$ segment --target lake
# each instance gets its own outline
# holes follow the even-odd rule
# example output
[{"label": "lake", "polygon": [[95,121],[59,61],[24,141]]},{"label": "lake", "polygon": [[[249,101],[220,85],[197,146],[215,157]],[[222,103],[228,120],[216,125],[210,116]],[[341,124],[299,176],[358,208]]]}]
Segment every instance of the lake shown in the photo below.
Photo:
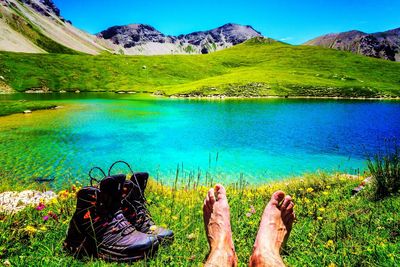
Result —
[{"label": "lake", "polygon": [[[166,183],[174,181],[178,167],[180,180],[199,175],[203,181],[207,175],[215,181],[228,182],[238,181],[240,177],[251,183],[260,183],[320,170],[330,172],[340,171],[354,174],[366,168],[366,157],[384,149],[385,139],[400,137],[400,102],[390,101],[291,99],[205,100],[156,98],[142,95],[96,94],[46,94],[28,95],[24,94],[2,95],[0,99],[32,99],[52,102],[64,107],[60,109],[0,117],[0,169],[12,172],[16,182],[31,181],[33,177],[56,177],[55,187],[64,181],[73,182],[78,180],[88,184],[87,173],[92,166],[99,166],[105,169],[113,162],[120,159],[128,161],[136,171],[148,171],[153,177]],[[126,171],[121,164],[115,171]]]}]

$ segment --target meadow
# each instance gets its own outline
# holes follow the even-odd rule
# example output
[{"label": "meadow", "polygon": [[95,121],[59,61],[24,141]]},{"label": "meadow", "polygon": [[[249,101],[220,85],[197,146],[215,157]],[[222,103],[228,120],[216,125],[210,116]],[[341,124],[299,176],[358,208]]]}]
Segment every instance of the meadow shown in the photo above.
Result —
[{"label": "meadow", "polygon": [[[287,246],[283,252],[284,261],[290,266],[398,266],[400,262],[400,216],[397,212],[400,208],[400,195],[394,195],[378,200],[374,198],[374,187],[369,185],[360,193],[352,197],[351,190],[360,183],[363,178],[338,174],[315,173],[278,182],[274,182],[255,187],[246,183],[243,178],[227,186],[228,197],[231,210],[231,218],[234,241],[240,266],[246,266],[252,249],[262,211],[272,192],[278,189],[283,190],[292,196],[296,204],[295,210],[297,218]],[[123,266],[124,264],[109,263],[99,260],[89,258],[78,260],[67,254],[61,249],[69,221],[74,211],[76,199],[74,194],[82,185],[76,184],[59,192],[57,199],[45,204],[45,209],[38,210],[35,206],[29,207],[16,214],[0,214],[0,258],[13,266]],[[160,225],[171,228],[175,233],[175,240],[172,245],[161,247],[155,257],[134,263],[134,266],[199,266],[205,259],[208,249],[202,217],[202,201],[211,183],[198,184],[195,177],[177,177],[173,186],[165,186],[153,179],[149,183],[146,193],[149,208],[155,221]]]},{"label": "meadow", "polygon": [[4,101],[0,101],[1,104],[0,109],[0,116],[4,116],[17,113],[21,113],[27,110],[34,111],[36,110],[51,109],[56,107],[56,105],[47,102],[41,101],[24,101],[2,100]]},{"label": "meadow", "polygon": [[146,92],[168,96],[211,96],[215,95],[251,97],[268,96],[289,97],[294,96],[335,97],[400,97],[399,63],[360,56],[331,49],[307,46],[294,46],[264,38],[255,38],[234,47],[206,55],[129,56],[105,54],[97,56],[62,54],[32,54],[0,52],[0,75],[4,82],[16,91],[36,90],[53,91],[123,91]]}]

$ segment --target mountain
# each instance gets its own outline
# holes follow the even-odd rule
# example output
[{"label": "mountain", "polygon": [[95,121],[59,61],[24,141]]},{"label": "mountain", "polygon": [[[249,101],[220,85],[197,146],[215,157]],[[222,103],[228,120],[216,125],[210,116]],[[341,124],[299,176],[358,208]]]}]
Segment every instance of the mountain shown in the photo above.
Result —
[{"label": "mountain", "polygon": [[122,26],[117,26],[111,27],[97,34],[97,37],[110,41],[109,46],[114,46],[114,49],[125,54],[172,54],[202,53],[204,54],[233,46],[255,37],[260,37],[261,33],[255,30],[250,26],[246,26],[230,23],[211,30],[194,32],[189,34],[182,34],[178,36],[170,36],[162,33],[151,26],[143,24],[133,24]]},{"label": "mountain", "polygon": [[168,36],[158,31],[151,26],[142,24],[135,24],[111,27],[96,35],[89,34],[73,26],[71,22],[62,17],[59,9],[52,0],[0,0],[0,51],[6,51],[36,53],[55,53],[74,54],[78,53],[97,54],[104,52],[133,55],[176,54],[207,53],[230,47],[261,35],[250,26],[245,26],[234,24],[227,24],[213,30],[196,32],[190,34],[175,36]]},{"label": "mountain", "polygon": [[110,49],[101,44],[101,40],[92,35],[78,29],[60,15],[60,11],[51,0],[0,0],[0,50],[7,51],[35,53],[61,53],[74,54],[81,52],[91,54],[98,54],[103,51]]},{"label": "mountain", "polygon": [[395,29],[383,32],[371,33],[371,34],[355,30],[341,33],[329,34],[318,37],[305,43],[307,45],[313,45],[347,51],[367,56],[394,61],[400,61],[400,28]]}]

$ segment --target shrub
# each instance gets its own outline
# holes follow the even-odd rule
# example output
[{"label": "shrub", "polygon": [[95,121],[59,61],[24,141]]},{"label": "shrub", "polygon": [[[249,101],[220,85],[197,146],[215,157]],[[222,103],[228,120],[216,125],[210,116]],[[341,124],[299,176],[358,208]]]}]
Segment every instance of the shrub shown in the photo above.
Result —
[{"label": "shrub", "polygon": [[368,158],[368,167],[371,173],[375,190],[374,195],[375,199],[381,199],[383,198],[399,192],[400,188],[400,150],[398,145],[394,145],[394,148],[388,148],[384,154],[379,153],[372,158]]}]

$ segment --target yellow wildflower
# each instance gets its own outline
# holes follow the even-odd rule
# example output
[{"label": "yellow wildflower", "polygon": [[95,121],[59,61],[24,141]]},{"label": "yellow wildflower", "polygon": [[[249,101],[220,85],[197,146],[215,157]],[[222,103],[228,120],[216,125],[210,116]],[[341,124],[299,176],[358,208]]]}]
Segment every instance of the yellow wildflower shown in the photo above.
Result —
[{"label": "yellow wildflower", "polygon": [[178,220],[178,217],[176,216],[172,216],[172,220]]},{"label": "yellow wildflower", "polygon": [[26,226],[24,230],[29,234],[31,235],[36,233],[37,231],[37,229],[35,227],[31,226]]},{"label": "yellow wildflower", "polygon": [[192,240],[196,239],[197,238],[197,234],[196,233],[192,233],[188,235],[187,234],[187,239]]},{"label": "yellow wildflower", "polygon": [[58,195],[61,199],[65,199],[69,197],[69,193],[68,190],[63,190],[59,192]]},{"label": "yellow wildflower", "polygon": [[310,187],[308,189],[307,187],[307,192],[310,193],[314,191],[314,189]]},{"label": "yellow wildflower", "polygon": [[328,240],[325,245],[325,247],[329,247],[333,246],[334,243],[333,240]]},{"label": "yellow wildflower", "polygon": [[336,264],[332,263],[331,263],[327,266],[330,267],[336,267]]},{"label": "yellow wildflower", "polygon": [[150,226],[149,230],[150,228],[150,231],[154,231],[157,230],[158,227],[155,225],[151,225],[153,226]]},{"label": "yellow wildflower", "polygon": [[54,204],[58,204],[58,200],[56,198],[52,198],[49,202],[49,204],[53,205]]},{"label": "yellow wildflower", "polygon": [[250,198],[254,197],[254,194],[250,191],[246,193],[247,197]]},{"label": "yellow wildflower", "polygon": [[325,210],[326,209],[322,207],[318,209],[320,212],[324,212]]},{"label": "yellow wildflower", "polygon": [[328,186],[325,187],[328,189],[330,189],[332,187],[328,185]]},{"label": "yellow wildflower", "polygon": [[39,230],[43,231],[47,231],[47,227],[43,226],[39,228],[41,229]]},{"label": "yellow wildflower", "polygon": [[318,220],[322,220],[323,218],[324,217],[319,217],[321,216],[317,217]]},{"label": "yellow wildflower", "polygon": [[322,193],[323,195],[327,195],[330,194],[326,191],[323,191]]}]

